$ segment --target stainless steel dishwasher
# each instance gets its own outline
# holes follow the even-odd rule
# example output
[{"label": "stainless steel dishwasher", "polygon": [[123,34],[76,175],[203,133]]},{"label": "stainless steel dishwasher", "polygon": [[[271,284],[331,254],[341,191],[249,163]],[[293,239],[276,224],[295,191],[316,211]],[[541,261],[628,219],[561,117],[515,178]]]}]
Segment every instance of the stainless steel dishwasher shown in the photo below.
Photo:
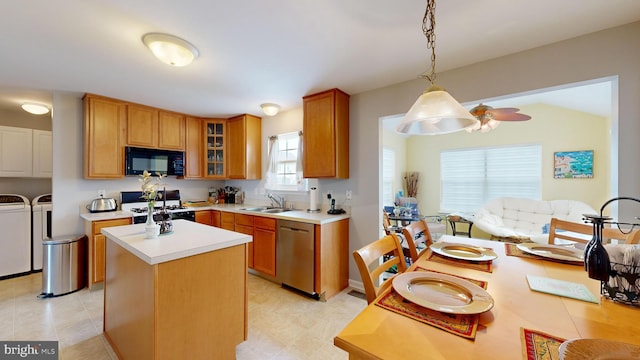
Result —
[{"label": "stainless steel dishwasher", "polygon": [[277,220],[276,270],[277,278],[282,284],[302,291],[311,295],[317,299],[318,295],[314,290],[314,243],[315,237],[314,224],[285,220]]}]

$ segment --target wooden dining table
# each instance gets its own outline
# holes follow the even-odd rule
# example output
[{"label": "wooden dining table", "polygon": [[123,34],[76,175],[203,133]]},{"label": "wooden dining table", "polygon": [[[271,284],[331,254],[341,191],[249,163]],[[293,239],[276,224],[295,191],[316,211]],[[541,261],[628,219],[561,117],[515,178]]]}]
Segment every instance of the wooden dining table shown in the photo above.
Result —
[{"label": "wooden dining table", "polygon": [[[499,256],[493,262],[492,273],[428,260],[431,255],[431,250],[424,253],[407,271],[413,271],[418,267],[449,274],[487,282],[486,290],[494,300],[494,307],[480,315],[475,339],[464,338],[376,305],[376,301],[372,302],[347,325],[334,339],[334,345],[346,351],[352,359],[522,359],[523,355],[520,334],[522,328],[543,332],[564,339],[587,338],[609,339],[640,345],[640,308],[614,302],[600,296],[600,281],[589,279],[583,265],[506,255],[504,243],[481,239],[456,237],[445,235],[438,241],[490,248]],[[595,303],[534,291],[529,288],[527,274],[584,284],[600,302]],[[390,289],[379,296],[378,300],[394,289]]]}]

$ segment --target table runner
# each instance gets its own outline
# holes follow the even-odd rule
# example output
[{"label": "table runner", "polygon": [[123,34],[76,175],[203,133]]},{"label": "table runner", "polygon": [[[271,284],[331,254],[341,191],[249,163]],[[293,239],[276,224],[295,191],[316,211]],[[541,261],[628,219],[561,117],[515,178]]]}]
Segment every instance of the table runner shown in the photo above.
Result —
[{"label": "table runner", "polygon": [[466,260],[451,258],[437,254],[430,250],[430,253],[427,260],[449,265],[467,268],[491,273],[493,270],[492,261],[476,261]]},{"label": "table runner", "polygon": [[522,346],[523,360],[555,360],[559,359],[559,346],[566,340],[543,332],[524,328],[521,328],[520,334]]},{"label": "table runner", "polygon": [[[389,292],[376,301],[376,305],[389,310],[413,319],[438,328],[459,336],[474,340],[479,322],[479,314],[469,315],[465,315],[444,313],[422,307],[406,300],[392,288]],[[487,282],[467,278],[426,269],[417,266],[414,271],[426,271],[454,276],[458,277],[471,282],[485,289],[487,288]]]}]

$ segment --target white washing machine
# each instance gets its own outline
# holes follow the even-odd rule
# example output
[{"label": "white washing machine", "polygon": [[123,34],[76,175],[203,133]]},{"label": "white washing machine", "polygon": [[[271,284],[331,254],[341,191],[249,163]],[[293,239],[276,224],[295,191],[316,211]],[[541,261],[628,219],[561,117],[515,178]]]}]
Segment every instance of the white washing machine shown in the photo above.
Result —
[{"label": "white washing machine", "polygon": [[22,195],[10,194],[0,194],[0,231],[3,233],[0,236],[0,278],[24,273],[28,273],[31,269],[31,207],[29,199]]},{"label": "white washing machine", "polygon": [[52,197],[50,193],[35,197],[31,204],[32,212],[32,247],[33,251],[32,262],[32,270],[41,270],[43,267],[43,246],[42,241],[52,238],[51,229]]}]

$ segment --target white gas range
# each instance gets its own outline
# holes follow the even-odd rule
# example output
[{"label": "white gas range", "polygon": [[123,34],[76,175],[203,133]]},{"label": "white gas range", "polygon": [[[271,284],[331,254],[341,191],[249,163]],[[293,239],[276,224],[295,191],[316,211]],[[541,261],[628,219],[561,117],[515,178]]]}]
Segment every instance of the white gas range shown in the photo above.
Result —
[{"label": "white gas range", "polygon": [[[195,221],[195,210],[184,207],[181,203],[179,190],[168,190],[159,192],[162,194],[161,200],[157,201],[154,209],[153,216],[155,222],[160,222],[162,219],[160,212],[164,207],[171,216],[171,219],[183,219],[191,221]],[[142,197],[143,193],[140,191],[123,191],[121,194],[121,209],[125,211],[129,211],[133,213],[133,224],[146,222],[148,213],[147,203]]]}]

